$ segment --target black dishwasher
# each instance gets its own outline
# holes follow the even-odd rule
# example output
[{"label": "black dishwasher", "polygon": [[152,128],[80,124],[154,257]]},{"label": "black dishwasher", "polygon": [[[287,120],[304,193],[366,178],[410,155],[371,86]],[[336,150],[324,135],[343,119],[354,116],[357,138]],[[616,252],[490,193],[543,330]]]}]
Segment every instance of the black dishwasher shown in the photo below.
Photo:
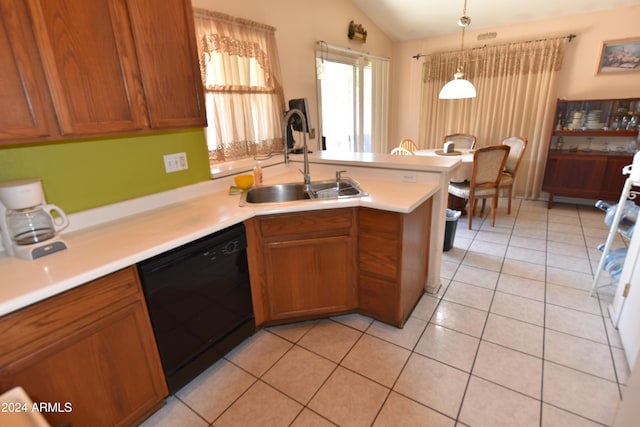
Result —
[{"label": "black dishwasher", "polygon": [[246,239],[244,225],[238,224],[234,226],[139,263],[138,268],[157,344],[169,390],[173,393],[185,385],[255,331],[246,250]]}]

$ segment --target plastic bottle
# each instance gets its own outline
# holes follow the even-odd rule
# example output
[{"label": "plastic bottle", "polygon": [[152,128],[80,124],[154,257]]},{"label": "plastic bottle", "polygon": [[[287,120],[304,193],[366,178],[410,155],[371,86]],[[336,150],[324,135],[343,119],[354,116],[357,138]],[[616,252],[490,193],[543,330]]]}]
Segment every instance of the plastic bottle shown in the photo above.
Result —
[{"label": "plastic bottle", "polygon": [[262,185],[263,183],[263,169],[260,163],[260,161],[257,161],[255,166],[253,170],[254,180],[254,184],[257,185]]},{"label": "plastic bottle", "polygon": [[[616,280],[619,280],[622,273],[625,261],[626,255],[628,250],[625,246],[625,248],[620,248],[609,251],[605,258],[604,270],[610,273],[611,277]],[[597,248],[602,252],[604,250],[604,243]]]},{"label": "plastic bottle", "polygon": [[[627,200],[624,205],[621,218],[618,226],[618,230],[625,235],[630,238],[633,236],[634,231],[640,209],[633,201]],[[617,208],[617,204],[611,204],[600,200],[596,202],[595,207],[596,207],[606,212],[604,221],[606,225],[610,227],[614,219]]]}]

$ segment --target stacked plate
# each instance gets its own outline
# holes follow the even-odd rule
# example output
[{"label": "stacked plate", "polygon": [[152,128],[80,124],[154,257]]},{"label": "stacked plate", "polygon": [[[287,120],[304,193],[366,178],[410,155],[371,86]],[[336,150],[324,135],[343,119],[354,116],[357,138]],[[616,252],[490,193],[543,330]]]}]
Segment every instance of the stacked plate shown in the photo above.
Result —
[{"label": "stacked plate", "polygon": [[582,125],[582,120],[584,112],[580,111],[575,111],[571,119],[571,123],[570,121],[567,126],[570,129],[579,129]]},{"label": "stacked plate", "polygon": [[597,130],[601,129],[607,125],[601,121],[602,117],[602,110],[591,110],[586,117],[586,128],[592,130]]}]

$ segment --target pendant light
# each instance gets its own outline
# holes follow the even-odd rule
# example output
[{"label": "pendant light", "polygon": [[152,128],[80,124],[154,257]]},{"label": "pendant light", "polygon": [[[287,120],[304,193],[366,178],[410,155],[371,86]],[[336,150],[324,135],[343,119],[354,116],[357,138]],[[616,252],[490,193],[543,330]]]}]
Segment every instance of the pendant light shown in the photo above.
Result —
[{"label": "pendant light", "polygon": [[439,94],[439,99],[453,99],[476,98],[476,90],[472,83],[464,79],[464,74],[462,70],[464,63],[460,64],[460,61],[463,56],[464,46],[464,37],[466,28],[470,25],[471,20],[469,16],[466,15],[467,0],[465,0],[464,3],[463,14],[458,21],[458,26],[462,27],[461,47],[458,62],[458,67],[453,80],[449,81],[441,90]]}]

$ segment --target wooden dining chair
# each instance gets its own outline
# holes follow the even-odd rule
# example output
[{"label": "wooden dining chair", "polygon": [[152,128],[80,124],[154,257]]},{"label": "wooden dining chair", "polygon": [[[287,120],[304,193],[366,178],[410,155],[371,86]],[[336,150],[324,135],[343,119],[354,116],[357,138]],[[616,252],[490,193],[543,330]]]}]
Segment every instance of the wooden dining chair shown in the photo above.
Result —
[{"label": "wooden dining chair", "polygon": [[443,140],[443,144],[449,141],[454,142],[454,146],[458,149],[474,149],[477,143],[477,139],[474,135],[462,133],[456,133],[449,135],[445,136]]},{"label": "wooden dining chair", "polygon": [[407,155],[412,156],[410,155],[415,155],[415,153],[405,148],[401,147],[396,147],[391,150],[390,154],[395,155]]},{"label": "wooden dining chair", "polygon": [[409,138],[405,138],[400,142],[399,147],[406,149],[412,152],[415,152],[418,148],[416,144],[413,140]]},{"label": "wooden dining chair", "polygon": [[495,214],[497,207],[499,192],[499,186],[502,175],[510,149],[510,145],[501,145],[484,146],[474,151],[473,167],[470,182],[458,183],[450,183],[448,187],[450,194],[468,200],[469,205],[467,213],[468,219],[468,228],[472,229],[472,218],[475,213],[478,199],[492,198],[491,215],[491,225],[495,227]]},{"label": "wooden dining chair", "polygon": [[507,214],[511,213],[512,198],[513,186],[516,174],[524,154],[528,141],[526,137],[522,136],[511,136],[502,140],[502,144],[510,147],[509,153],[502,175],[500,182],[500,189],[506,189],[508,192],[508,207]]}]

